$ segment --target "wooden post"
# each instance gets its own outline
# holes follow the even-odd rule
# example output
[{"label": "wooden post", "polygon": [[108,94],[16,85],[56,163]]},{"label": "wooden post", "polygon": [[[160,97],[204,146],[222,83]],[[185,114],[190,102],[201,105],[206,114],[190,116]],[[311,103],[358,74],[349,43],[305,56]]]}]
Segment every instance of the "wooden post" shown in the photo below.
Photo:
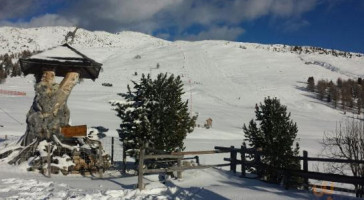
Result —
[{"label": "wooden post", "polygon": [[102,150],[102,146],[100,141],[99,146],[99,166],[100,164],[99,169],[99,178],[103,178],[103,171],[102,167],[103,165]]},{"label": "wooden post", "polygon": [[254,156],[254,160],[257,172],[258,179],[259,178],[263,177],[262,176],[261,167],[261,163],[260,152],[257,150],[255,150]]},{"label": "wooden post", "polygon": [[231,161],[230,166],[230,171],[234,172],[235,174],[236,172],[236,160],[237,152],[233,149],[235,149],[234,146],[231,146],[230,155],[231,159],[230,157]]},{"label": "wooden post", "polygon": [[196,161],[197,165],[200,165],[199,156],[195,156]]},{"label": "wooden post", "polygon": [[123,153],[122,168],[122,173],[125,174],[126,172],[126,150],[125,139],[123,142]]},{"label": "wooden post", "polygon": [[[307,151],[303,151],[303,170],[304,172],[308,172],[308,153]],[[304,186],[305,190],[308,190],[309,185],[308,178],[304,178]]]},{"label": "wooden post", "polygon": [[110,138],[112,139],[111,142],[111,163],[113,166],[114,162],[114,137]]},{"label": "wooden post", "polygon": [[144,160],[144,156],[145,150],[144,145],[143,143],[143,147],[140,148],[139,157],[138,174],[138,188],[139,190],[143,190],[144,189],[143,178],[143,170]]},{"label": "wooden post", "polygon": [[246,175],[245,169],[246,167],[245,161],[246,163],[245,155],[246,147],[242,145],[241,148],[240,155],[241,153],[241,177],[245,177]]},{"label": "wooden post", "polygon": [[49,178],[51,178],[51,146],[48,142],[47,155],[47,162],[48,166],[47,167],[47,173]]},{"label": "wooden post", "polygon": [[[178,158],[177,160],[177,164],[178,168],[181,168],[182,166],[182,158]],[[177,171],[177,179],[182,179],[182,171]],[[181,152],[181,149],[178,149],[178,152]]]}]

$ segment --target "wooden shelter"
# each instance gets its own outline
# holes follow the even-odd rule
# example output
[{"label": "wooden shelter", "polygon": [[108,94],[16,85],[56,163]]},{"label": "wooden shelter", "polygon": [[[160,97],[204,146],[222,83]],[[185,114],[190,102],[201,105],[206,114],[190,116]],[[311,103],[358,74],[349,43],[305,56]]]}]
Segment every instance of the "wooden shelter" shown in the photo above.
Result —
[{"label": "wooden shelter", "polygon": [[29,58],[24,59],[20,59],[21,69],[24,75],[33,74],[37,74],[41,73],[45,71],[54,71],[56,76],[65,77],[68,72],[75,72],[79,73],[79,78],[83,78],[95,80],[98,76],[101,69],[102,64],[98,63],[92,59],[81,53],[72,47],[67,44],[65,44],[54,48],[32,56]]}]

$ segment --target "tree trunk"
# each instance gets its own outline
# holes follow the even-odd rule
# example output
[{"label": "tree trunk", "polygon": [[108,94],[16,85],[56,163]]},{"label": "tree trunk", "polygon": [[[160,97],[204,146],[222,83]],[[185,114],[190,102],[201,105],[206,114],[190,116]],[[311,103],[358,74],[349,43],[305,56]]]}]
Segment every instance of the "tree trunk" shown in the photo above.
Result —
[{"label": "tree trunk", "polygon": [[[0,155],[1,160],[14,152],[18,152],[10,158],[9,164],[18,164],[28,160],[29,169],[37,169],[43,172],[47,171],[52,173],[56,173],[60,171],[65,175],[72,171],[82,171],[86,170],[91,171],[99,171],[107,169],[110,165],[110,157],[104,153],[101,142],[92,140],[87,137],[75,139],[69,138],[66,140],[60,131],[61,127],[67,126],[69,122],[70,114],[67,104],[67,100],[73,88],[77,84],[79,77],[79,73],[75,72],[68,72],[60,84],[54,83],[55,71],[44,71],[42,76],[35,85],[35,95],[33,103],[27,115],[27,128],[25,133],[19,141],[21,146],[18,145],[12,149]],[[66,159],[67,163],[61,166],[58,159],[62,158]],[[44,152],[48,152],[47,156],[44,156]],[[52,166],[53,162],[58,166]]]},{"label": "tree trunk", "polygon": [[45,71],[40,82],[36,83],[35,88],[35,92],[36,94],[32,105],[27,115],[27,129],[25,135],[21,139],[21,146],[27,146],[32,143],[35,138],[39,141],[46,139],[51,141],[52,135],[55,135],[62,140],[63,137],[60,132],[60,127],[68,125],[69,121],[70,113],[66,103],[72,89],[77,83],[79,76],[78,72],[69,72],[65,77],[60,84],[54,83],[54,78],[55,74],[54,71]]}]

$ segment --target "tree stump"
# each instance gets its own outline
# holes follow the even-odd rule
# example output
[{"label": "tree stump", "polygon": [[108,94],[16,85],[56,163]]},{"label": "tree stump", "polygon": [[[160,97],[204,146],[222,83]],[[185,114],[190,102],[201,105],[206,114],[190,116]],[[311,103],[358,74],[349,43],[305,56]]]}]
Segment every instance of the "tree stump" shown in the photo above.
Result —
[{"label": "tree stump", "polygon": [[[61,127],[69,125],[70,112],[67,106],[67,100],[74,86],[78,83],[79,77],[79,73],[75,72],[68,72],[60,84],[54,82],[55,71],[44,71],[41,77],[37,79],[35,86],[35,95],[33,103],[27,115],[27,128],[25,133],[18,142],[19,146],[4,153],[0,154],[0,159],[12,154],[14,151],[18,152],[16,156],[12,157],[8,164],[18,164],[25,161],[29,161],[30,168],[45,171],[47,162],[47,153],[45,152],[50,152],[51,161],[51,172],[56,173],[60,171],[64,174],[68,174],[71,170],[87,170],[95,168],[100,168],[105,169],[109,167],[110,159],[108,155],[102,156],[103,162],[94,162],[95,159],[99,158],[99,151],[101,144],[99,141],[95,142],[86,137],[82,138],[65,138],[61,133]],[[51,147],[51,152],[46,149]]]}]

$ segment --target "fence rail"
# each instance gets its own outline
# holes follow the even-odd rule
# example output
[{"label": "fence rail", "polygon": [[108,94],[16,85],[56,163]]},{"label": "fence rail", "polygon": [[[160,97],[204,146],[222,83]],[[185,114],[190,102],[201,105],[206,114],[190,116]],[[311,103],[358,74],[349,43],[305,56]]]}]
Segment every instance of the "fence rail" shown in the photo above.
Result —
[{"label": "fence rail", "polygon": [[[177,178],[182,178],[182,171],[196,169],[203,169],[215,167],[225,167],[229,166],[231,171],[235,173],[237,172],[237,166],[241,164],[241,177],[246,177],[246,170],[252,167],[256,169],[257,178],[261,178],[263,175],[263,171],[267,169],[272,170],[283,176],[284,185],[288,190],[290,183],[290,177],[303,177],[305,190],[310,186],[317,186],[309,183],[309,179],[335,182],[355,185],[363,188],[364,184],[364,180],[362,177],[358,177],[343,175],[327,173],[313,172],[308,170],[308,162],[324,162],[339,163],[360,164],[364,164],[364,161],[342,159],[328,158],[308,157],[308,152],[303,150],[303,156],[298,156],[292,157],[298,160],[303,161],[302,170],[283,169],[275,168],[265,164],[261,161],[261,157],[264,156],[263,152],[252,148],[247,148],[244,146],[237,148],[233,146],[227,147],[215,146],[214,150],[200,151],[174,152],[167,152],[146,148],[140,149],[139,153],[138,176],[138,188],[142,190],[144,188],[143,179],[143,174],[164,173],[177,172]],[[223,158],[227,163],[211,165],[200,165],[199,158],[197,155],[212,154],[219,154],[221,153],[226,153],[230,154],[230,158]],[[145,160],[156,160],[153,162],[169,162],[174,161],[178,165],[169,167],[153,169],[143,168]],[[363,189],[355,189],[355,190],[337,187],[334,187],[334,191],[355,192],[357,197],[363,197],[364,192]],[[181,161],[189,159],[195,159],[198,166],[183,166]],[[145,155],[145,149],[154,154]],[[123,159],[125,162],[126,154],[123,154]],[[184,156],[195,155],[194,157],[186,157]]]}]

